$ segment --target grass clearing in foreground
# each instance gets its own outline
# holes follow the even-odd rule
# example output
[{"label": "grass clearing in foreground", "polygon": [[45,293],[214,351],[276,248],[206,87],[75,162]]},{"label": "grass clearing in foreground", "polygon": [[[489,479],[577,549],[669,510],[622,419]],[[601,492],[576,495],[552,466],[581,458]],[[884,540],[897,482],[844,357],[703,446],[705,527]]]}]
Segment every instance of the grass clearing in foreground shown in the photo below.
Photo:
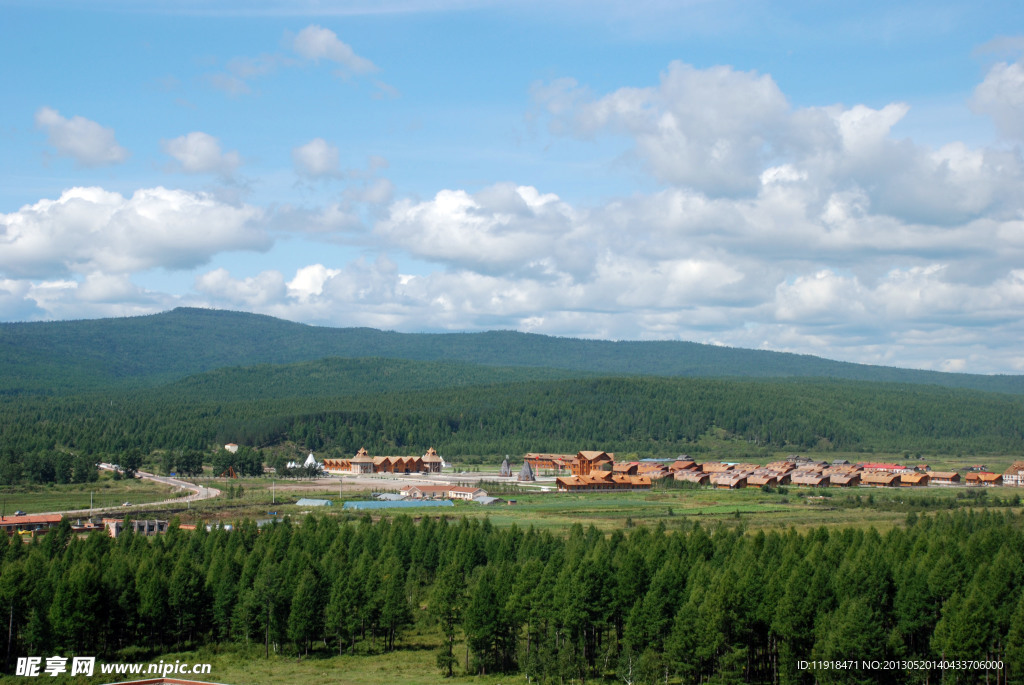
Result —
[{"label": "grass clearing in foreground", "polygon": [[154,482],[137,479],[114,480],[108,473],[102,473],[98,481],[92,483],[3,486],[0,490],[0,503],[6,515],[13,515],[14,511],[22,510],[29,514],[93,508],[97,509],[118,507],[127,501],[137,504],[156,502],[177,497],[181,490]]}]

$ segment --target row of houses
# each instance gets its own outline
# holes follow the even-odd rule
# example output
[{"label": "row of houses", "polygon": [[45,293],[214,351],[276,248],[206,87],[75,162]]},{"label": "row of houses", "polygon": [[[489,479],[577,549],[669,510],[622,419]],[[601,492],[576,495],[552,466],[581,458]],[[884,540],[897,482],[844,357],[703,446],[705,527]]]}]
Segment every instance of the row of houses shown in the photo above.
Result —
[{"label": "row of houses", "polygon": [[[816,487],[848,487],[861,485],[879,487],[917,487],[964,484],[968,485],[991,486],[1004,484],[1004,476],[987,471],[970,470],[963,476],[957,471],[933,471],[925,467],[912,468],[897,464],[867,462],[853,465],[843,459],[832,462],[814,461],[804,458],[796,457],[763,465],[710,462],[699,465],[687,459],[679,459],[668,468],[675,480],[713,486],[724,489],[788,485]],[[1024,480],[1024,462],[1015,462],[1020,482]]]},{"label": "row of houses", "polygon": [[661,464],[637,461],[617,463],[614,454],[602,451],[581,451],[574,455],[529,453],[524,458],[524,467],[518,480],[526,480],[522,474],[531,471],[535,474],[555,474],[557,489],[561,492],[650,489],[654,478],[663,477]]},{"label": "row of houses", "polygon": [[964,485],[990,486],[1003,485],[1024,485],[1024,461],[1015,462],[1003,475],[989,471],[982,465],[971,466],[962,474],[956,471],[934,471],[925,465],[915,467],[883,462],[866,462],[853,464],[845,460],[817,461],[796,455],[764,465],[747,463],[707,462],[699,464],[684,454],[672,462],[665,460],[649,460],[617,462],[613,453],[593,451],[581,451],[575,455],[528,453],[523,462],[538,473],[554,473],[559,492],[598,490],[602,491],[650,488],[654,480],[671,477],[675,480],[725,489],[788,485],[815,487],[850,487],[855,486],[892,487],[914,487]]},{"label": "row of houses", "polygon": [[375,474],[379,473],[398,474],[429,473],[441,473],[444,463],[443,458],[431,447],[423,456],[370,456],[365,448],[361,448],[354,457],[347,459],[324,459],[322,468],[329,473],[338,474]]}]

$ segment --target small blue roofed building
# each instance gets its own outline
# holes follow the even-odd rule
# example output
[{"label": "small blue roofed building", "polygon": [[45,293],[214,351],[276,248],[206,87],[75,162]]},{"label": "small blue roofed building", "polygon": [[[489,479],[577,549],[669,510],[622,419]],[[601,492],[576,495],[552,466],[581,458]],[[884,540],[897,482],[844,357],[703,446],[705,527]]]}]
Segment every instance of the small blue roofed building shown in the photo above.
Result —
[{"label": "small blue roofed building", "polygon": [[301,498],[296,503],[297,506],[332,506],[333,504],[332,500],[323,499]]}]

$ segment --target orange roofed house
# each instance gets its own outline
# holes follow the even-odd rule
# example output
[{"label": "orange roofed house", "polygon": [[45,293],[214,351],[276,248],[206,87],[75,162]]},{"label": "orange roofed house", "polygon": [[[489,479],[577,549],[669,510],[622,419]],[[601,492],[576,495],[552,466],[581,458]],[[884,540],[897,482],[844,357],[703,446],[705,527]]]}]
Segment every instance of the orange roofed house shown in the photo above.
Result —
[{"label": "orange roofed house", "polygon": [[571,471],[571,465],[576,456],[565,454],[527,453],[525,456],[524,461],[530,465],[532,470],[535,475],[539,475],[545,472],[552,472],[556,475]]},{"label": "orange roofed house", "polygon": [[12,535],[16,533],[29,534],[43,533],[56,526],[60,525],[62,518],[61,514],[40,514],[36,515],[6,516],[0,517],[0,529]]},{"label": "orange roofed house", "polygon": [[644,476],[631,476],[613,473],[612,471],[594,471],[587,475],[563,477],[556,478],[557,487],[559,492],[591,491],[605,491],[639,489],[651,489],[651,478]]},{"label": "orange roofed house", "polygon": [[967,474],[965,480],[967,485],[996,486],[1002,483],[1003,474],[996,474],[991,472],[984,471],[980,472],[972,472]]},{"label": "orange roofed house", "polygon": [[605,470],[611,470],[614,462],[614,454],[610,454],[602,451],[580,451],[573,460],[571,466],[572,475],[581,476],[589,475],[592,471]]}]

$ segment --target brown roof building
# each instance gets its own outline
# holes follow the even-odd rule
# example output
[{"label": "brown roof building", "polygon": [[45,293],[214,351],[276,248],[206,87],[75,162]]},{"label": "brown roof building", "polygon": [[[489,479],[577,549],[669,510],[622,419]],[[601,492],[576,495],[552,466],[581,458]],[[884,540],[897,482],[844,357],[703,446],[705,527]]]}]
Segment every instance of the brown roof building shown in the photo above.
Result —
[{"label": "brown roof building", "polygon": [[676,471],[673,475],[674,480],[682,482],[689,482],[701,485],[705,485],[709,483],[710,479],[710,475],[701,471],[691,470],[682,470],[680,471]]},{"label": "brown roof building", "polygon": [[571,465],[577,455],[561,454],[533,453],[527,453],[523,459],[530,465],[535,475],[539,475],[544,471],[553,472],[557,474],[563,473],[571,471]]},{"label": "brown roof building", "polygon": [[610,471],[595,471],[587,475],[583,476],[557,477],[556,481],[558,492],[591,491],[606,491],[640,489],[651,489],[651,479],[645,476],[631,476],[616,474]]},{"label": "brown roof building", "polygon": [[1024,486],[1024,461],[1016,461],[1003,473],[1002,484],[1009,486]]},{"label": "brown roof building", "polygon": [[899,485],[900,479],[900,475],[885,471],[864,471],[861,477],[861,484],[879,487],[894,487]]},{"label": "brown roof building", "polygon": [[679,458],[669,466],[669,471],[674,472],[681,470],[692,470],[700,468],[693,460]]},{"label": "brown roof building", "polygon": [[802,468],[789,474],[791,485],[819,487],[827,487],[830,481],[829,476],[825,475],[819,471]]},{"label": "brown roof building", "polygon": [[737,489],[747,487],[747,474],[743,472],[728,471],[728,472],[717,473],[710,476],[711,483],[718,489]]},{"label": "brown roof building", "polygon": [[982,472],[972,472],[967,474],[965,480],[967,485],[974,485],[993,486],[1000,485],[1002,481],[1002,475],[984,471]]},{"label": "brown roof building", "polygon": [[421,456],[381,456],[371,457],[362,447],[353,458],[347,459],[324,459],[324,469],[330,473],[349,473],[353,474],[386,473],[404,474],[413,473],[441,473],[443,460],[433,448],[428,449],[427,453]]},{"label": "brown roof building", "polygon": [[931,471],[929,474],[929,485],[953,485],[960,484],[961,480],[961,477],[959,473],[954,471]]},{"label": "brown roof building", "polygon": [[929,475],[924,473],[918,473],[906,473],[900,474],[900,487],[916,487],[927,486],[929,483]]},{"label": "brown roof building", "polygon": [[861,483],[861,474],[858,472],[837,472],[829,475],[829,484],[833,487],[850,487],[858,485]]},{"label": "brown roof building", "polygon": [[572,474],[578,476],[582,476],[589,475],[592,471],[603,470],[605,466],[609,471],[614,461],[614,454],[610,454],[602,451],[579,451],[570,466]]},{"label": "brown roof building", "polygon": [[51,528],[60,524],[62,517],[60,514],[40,514],[38,515],[4,516],[0,517],[0,530],[3,530],[9,534],[19,533],[32,534],[45,532]]}]

